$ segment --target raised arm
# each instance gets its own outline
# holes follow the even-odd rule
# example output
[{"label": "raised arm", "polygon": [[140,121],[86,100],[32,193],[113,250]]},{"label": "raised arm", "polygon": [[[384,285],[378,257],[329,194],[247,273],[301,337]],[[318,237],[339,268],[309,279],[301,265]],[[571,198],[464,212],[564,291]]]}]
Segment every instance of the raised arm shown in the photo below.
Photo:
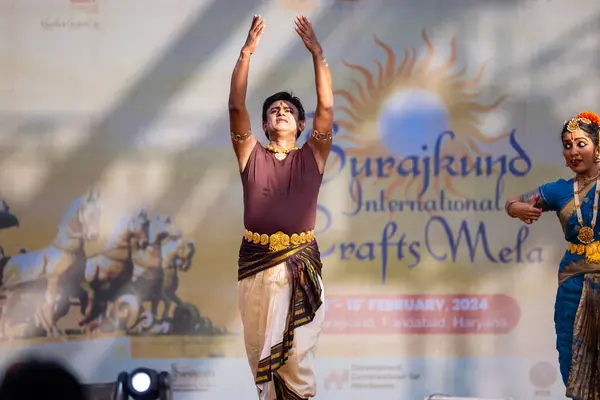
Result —
[{"label": "raised arm", "polygon": [[323,173],[332,145],[333,117],[333,94],[331,74],[329,67],[323,55],[323,51],[310,22],[303,16],[296,17],[296,31],[302,39],[306,47],[312,55],[315,78],[315,83],[317,95],[317,104],[313,121],[313,131],[307,143],[311,148],[315,156],[320,172]]},{"label": "raised arm", "polygon": [[257,141],[251,130],[250,117],[246,105],[246,96],[251,54],[255,51],[264,28],[264,20],[257,15],[253,18],[246,42],[241,51],[232,75],[231,80],[229,100],[229,113],[231,137],[233,146],[239,165],[240,171],[243,171],[250,155]]}]

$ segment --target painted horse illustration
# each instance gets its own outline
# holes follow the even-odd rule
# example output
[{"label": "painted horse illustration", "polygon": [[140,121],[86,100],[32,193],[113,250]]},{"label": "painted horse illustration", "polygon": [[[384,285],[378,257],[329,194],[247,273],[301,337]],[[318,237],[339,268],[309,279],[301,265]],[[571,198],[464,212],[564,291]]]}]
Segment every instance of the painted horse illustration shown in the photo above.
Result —
[{"label": "painted horse illustration", "polygon": [[[132,285],[139,302],[151,301],[152,305],[151,315],[145,313],[144,317],[146,320],[143,326],[148,327],[152,325],[157,317],[157,309],[159,301],[162,300],[162,289],[164,274],[163,265],[165,258],[165,246],[169,243],[175,242],[181,240],[182,232],[172,221],[170,216],[163,214],[155,214],[150,223],[150,242],[147,248],[139,249],[133,254],[134,271],[132,279]],[[137,307],[137,305],[132,305],[132,307]]]},{"label": "painted horse illustration", "polygon": [[[127,217],[121,218],[111,231],[111,235],[105,244],[104,248],[100,253],[88,258],[85,267],[84,282],[81,287],[86,288],[86,296],[82,298],[82,311],[84,315],[80,322],[81,327],[89,324],[93,326],[103,322],[99,320],[114,314],[114,309],[118,310],[122,308],[120,295],[124,291],[131,279],[133,273],[132,254],[135,249],[144,248],[148,245],[149,230],[149,219],[146,211],[142,209]],[[120,315],[112,315],[117,319]]]},{"label": "painted horse illustration", "polygon": [[[147,301],[151,302],[151,312],[145,311],[142,315],[142,323],[136,326],[135,333],[151,332],[158,334],[167,334],[176,332],[182,334],[194,332],[201,330],[205,331],[212,326],[209,320],[201,317],[200,313],[195,305],[183,302],[176,294],[178,287],[178,271],[186,272],[190,268],[196,249],[193,241],[183,239],[181,230],[175,226],[169,216],[162,214],[156,214],[150,225],[151,239],[150,244],[147,248],[138,250],[133,256],[134,264],[134,273],[132,282],[140,304]],[[161,301],[164,305],[161,317],[158,314],[158,307]],[[177,305],[171,318],[170,314],[171,305],[174,301]]]},{"label": "painted horse illustration", "polygon": [[[171,305],[174,301],[177,307],[183,307],[186,305],[176,294],[179,284],[178,271],[182,272],[186,272],[190,269],[196,250],[195,243],[191,240],[185,241],[181,239],[175,240],[170,240],[164,244],[162,249],[163,255],[163,279],[160,294],[160,299],[164,304],[162,319],[165,320],[169,318]],[[158,306],[158,299],[153,301],[153,310],[157,310]]]},{"label": "painted horse illustration", "polygon": [[6,300],[2,308],[2,314],[0,318],[0,330],[5,336],[7,323],[16,316],[11,313],[22,297],[37,292],[36,287],[44,294],[30,303],[38,305],[36,312],[36,319],[43,328],[48,336],[54,336],[60,333],[56,325],[55,311],[61,289],[72,280],[72,275],[76,274],[77,270],[82,270],[85,263],[84,242],[96,240],[99,234],[101,213],[99,201],[99,191],[92,190],[72,203],[59,224],[55,238],[49,246],[40,250],[21,253],[0,261],[2,283],[2,288],[6,295]]}]

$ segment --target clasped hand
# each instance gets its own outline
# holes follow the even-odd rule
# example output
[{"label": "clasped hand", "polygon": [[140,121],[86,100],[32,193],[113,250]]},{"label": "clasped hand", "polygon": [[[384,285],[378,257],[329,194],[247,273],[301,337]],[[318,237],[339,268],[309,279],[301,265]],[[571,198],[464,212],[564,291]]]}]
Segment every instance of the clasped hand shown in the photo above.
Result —
[{"label": "clasped hand", "polygon": [[537,197],[527,202],[516,202],[510,205],[510,210],[509,210],[511,214],[527,224],[531,224],[536,221],[541,217],[542,211],[540,208],[535,207],[539,200],[539,195]]}]

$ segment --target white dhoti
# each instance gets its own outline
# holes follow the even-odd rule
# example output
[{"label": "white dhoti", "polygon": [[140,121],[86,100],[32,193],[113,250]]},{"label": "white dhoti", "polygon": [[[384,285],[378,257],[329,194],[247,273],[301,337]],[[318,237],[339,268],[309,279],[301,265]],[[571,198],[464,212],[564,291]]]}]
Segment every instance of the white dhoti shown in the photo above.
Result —
[{"label": "white dhoti", "polygon": [[[292,283],[285,262],[259,272],[238,282],[238,303],[244,328],[245,346],[250,367],[255,378],[259,372],[259,362],[269,357],[277,346],[282,343],[287,325],[291,298]],[[316,347],[324,316],[324,308],[321,304],[312,321],[295,329],[292,349],[288,350],[288,360],[276,370],[272,379],[266,382],[256,384],[259,400],[306,399],[316,396],[316,379],[314,365]],[[324,298],[323,283],[319,276],[318,280],[321,288],[321,302]],[[285,387],[282,394],[282,383]]]}]

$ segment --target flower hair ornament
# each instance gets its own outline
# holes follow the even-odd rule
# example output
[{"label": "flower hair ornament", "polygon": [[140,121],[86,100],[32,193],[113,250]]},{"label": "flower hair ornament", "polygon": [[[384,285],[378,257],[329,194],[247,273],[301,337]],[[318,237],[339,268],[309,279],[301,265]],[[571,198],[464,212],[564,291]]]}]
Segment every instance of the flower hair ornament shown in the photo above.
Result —
[{"label": "flower hair ornament", "polygon": [[567,130],[570,132],[575,132],[579,127],[579,123],[581,122],[585,124],[589,124],[593,121],[596,125],[600,125],[600,118],[597,114],[590,111],[585,111],[580,113],[574,118],[569,121],[567,125]]}]

